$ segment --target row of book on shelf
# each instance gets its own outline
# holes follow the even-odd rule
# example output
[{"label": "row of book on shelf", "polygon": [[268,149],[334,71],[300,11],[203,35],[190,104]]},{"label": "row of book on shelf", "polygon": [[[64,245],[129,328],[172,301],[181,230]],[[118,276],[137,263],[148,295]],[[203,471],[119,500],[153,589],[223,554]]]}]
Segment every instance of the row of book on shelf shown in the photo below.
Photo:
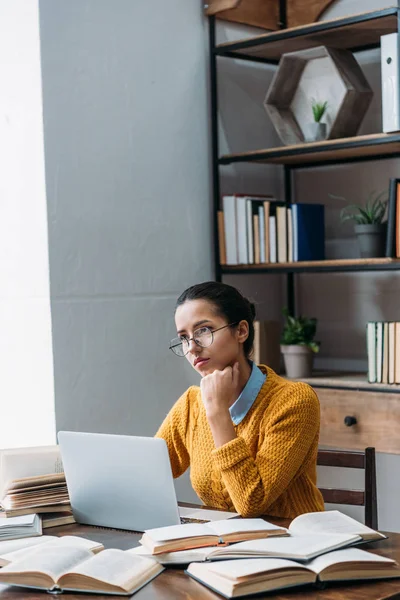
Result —
[{"label": "row of book on shelf", "polygon": [[294,262],[312,260],[324,260],[325,253],[324,204],[299,203],[286,205],[270,196],[250,196],[236,194],[222,196],[222,211],[218,211],[218,224],[220,263],[228,265],[278,263]]},{"label": "row of book on shelf", "polygon": [[400,384],[400,322],[371,322],[367,322],[367,344],[368,366],[368,383]]},{"label": "row of book on shelf", "polygon": [[[278,201],[272,196],[235,194],[222,196],[222,209],[217,213],[220,265],[242,265],[316,261],[325,260],[325,213],[323,204],[299,203],[288,204]],[[400,258],[400,178],[391,178],[389,182],[385,257]]]}]

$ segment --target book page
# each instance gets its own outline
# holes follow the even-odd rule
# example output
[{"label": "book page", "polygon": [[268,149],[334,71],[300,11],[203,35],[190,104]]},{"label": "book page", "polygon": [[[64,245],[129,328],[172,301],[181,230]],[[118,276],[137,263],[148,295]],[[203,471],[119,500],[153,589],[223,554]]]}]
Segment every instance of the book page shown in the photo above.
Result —
[{"label": "book page", "polygon": [[188,564],[192,562],[200,562],[205,561],[212,550],[203,548],[199,548],[169,552],[166,552],[155,555],[143,546],[139,546],[125,551],[130,554],[143,556],[155,559],[158,562],[164,565],[173,564]]},{"label": "book page", "polygon": [[149,529],[144,532],[153,540],[158,542],[165,541],[176,540],[184,538],[216,535],[215,531],[210,528],[210,524],[188,523],[190,524],[185,524]]},{"label": "book page", "polygon": [[58,473],[63,471],[59,447],[57,445],[49,446],[0,450],[0,497],[3,496],[5,486],[7,482],[18,478],[29,477],[51,473]]},{"label": "book page", "polygon": [[[46,543],[46,547],[52,547],[54,552],[58,552],[59,547],[60,548],[69,546],[73,548],[82,548],[90,551],[93,553],[97,552],[103,549],[103,545],[97,542],[76,536],[65,536],[60,538],[53,536],[44,536],[41,538],[37,538],[41,541],[40,544]],[[26,544],[12,551],[0,556],[0,566],[2,561],[6,565],[7,564],[18,560],[27,556],[31,553],[37,551],[38,544],[32,544],[28,546]]]},{"label": "book page", "polygon": [[226,559],[249,555],[257,555],[272,556],[286,558],[292,558],[296,560],[303,561],[307,560],[325,552],[335,549],[340,548],[360,540],[359,536],[355,535],[341,534],[337,534],[333,536],[330,534],[314,534],[310,535],[281,536],[236,543],[226,547],[209,552],[207,557],[211,560],[226,558]]},{"label": "book page", "polygon": [[108,549],[71,569],[60,578],[58,583],[62,587],[68,587],[68,581],[73,581],[73,575],[79,575],[89,577],[108,584],[129,588],[128,584],[133,580],[140,577],[143,573],[151,569],[157,562],[148,558],[133,555],[122,550],[114,549]]},{"label": "book page", "polygon": [[183,507],[179,506],[179,513],[180,517],[188,518],[197,519],[208,521],[217,521],[225,519],[229,519],[240,516],[235,512],[230,512],[217,510],[203,509],[195,509],[187,507]]},{"label": "book page", "polygon": [[204,568],[218,575],[234,580],[280,569],[307,569],[304,565],[285,559],[259,559],[254,558],[235,561],[224,561],[208,564],[204,564]]},{"label": "book page", "polygon": [[331,552],[320,556],[307,563],[307,567],[312,570],[317,574],[321,573],[326,568],[336,564],[353,563],[353,562],[362,563],[378,563],[395,564],[394,560],[375,554],[356,548],[348,548]]},{"label": "book page", "polygon": [[0,582],[2,574],[6,574],[25,572],[36,572],[46,574],[56,582],[59,576],[85,560],[94,556],[90,551],[84,548],[78,548],[65,545],[57,545],[57,552],[52,544],[45,544],[33,548],[21,558],[0,569]]},{"label": "book page", "polygon": [[248,518],[250,519],[243,518],[245,519],[224,520],[208,523],[208,527],[217,535],[221,537],[227,534],[236,533],[258,531],[271,531],[282,530],[283,528],[259,518]]},{"label": "book page", "polygon": [[311,513],[306,513],[295,518],[291,523],[288,530],[293,534],[300,533],[351,533],[360,535],[377,533],[372,529],[350,517],[336,510]]},{"label": "book page", "polygon": [[54,536],[37,536],[39,537],[23,538],[11,540],[0,541],[0,559],[4,556],[19,550],[24,549],[30,548],[40,544],[47,543],[53,540],[57,540],[58,538]]}]

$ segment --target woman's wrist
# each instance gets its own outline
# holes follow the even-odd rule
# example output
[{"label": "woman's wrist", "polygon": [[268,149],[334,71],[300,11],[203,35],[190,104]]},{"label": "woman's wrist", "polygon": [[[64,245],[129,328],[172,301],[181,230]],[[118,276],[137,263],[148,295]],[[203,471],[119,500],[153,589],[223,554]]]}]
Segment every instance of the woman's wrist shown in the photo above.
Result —
[{"label": "woman's wrist", "polygon": [[228,409],[226,412],[220,411],[212,415],[207,415],[209,425],[213,436],[215,447],[217,448],[223,445],[236,438],[236,434],[229,411]]}]

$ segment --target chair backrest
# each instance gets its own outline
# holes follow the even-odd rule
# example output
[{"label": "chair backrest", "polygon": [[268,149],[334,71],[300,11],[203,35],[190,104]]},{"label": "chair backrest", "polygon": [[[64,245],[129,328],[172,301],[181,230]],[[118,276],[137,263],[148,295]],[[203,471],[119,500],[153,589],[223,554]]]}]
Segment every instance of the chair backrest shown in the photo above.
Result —
[{"label": "chair backrest", "polygon": [[364,506],[365,510],[365,524],[374,529],[378,528],[377,509],[376,473],[375,448],[369,447],[362,451],[327,450],[323,449],[318,450],[317,465],[322,466],[364,469],[365,473],[365,484],[364,491],[359,490],[332,488],[319,488],[326,503]]}]

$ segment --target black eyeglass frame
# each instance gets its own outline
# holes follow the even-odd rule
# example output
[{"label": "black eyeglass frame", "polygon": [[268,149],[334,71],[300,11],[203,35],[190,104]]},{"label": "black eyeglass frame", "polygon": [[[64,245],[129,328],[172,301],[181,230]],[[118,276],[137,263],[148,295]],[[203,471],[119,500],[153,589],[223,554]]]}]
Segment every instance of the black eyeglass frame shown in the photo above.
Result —
[{"label": "black eyeglass frame", "polygon": [[190,342],[193,341],[200,347],[208,347],[212,345],[214,340],[214,333],[223,329],[237,325],[241,321],[237,321],[213,330],[206,326],[198,328],[201,329],[207,329],[211,334],[211,343],[206,346],[202,346],[202,344],[197,341],[194,337],[186,339],[185,340],[188,346],[187,352],[182,355],[176,354],[172,349],[181,345],[183,350],[183,341],[179,342],[180,343],[172,345],[172,341],[170,344],[169,349],[173,352],[175,356],[184,357],[188,354],[189,350]]}]

